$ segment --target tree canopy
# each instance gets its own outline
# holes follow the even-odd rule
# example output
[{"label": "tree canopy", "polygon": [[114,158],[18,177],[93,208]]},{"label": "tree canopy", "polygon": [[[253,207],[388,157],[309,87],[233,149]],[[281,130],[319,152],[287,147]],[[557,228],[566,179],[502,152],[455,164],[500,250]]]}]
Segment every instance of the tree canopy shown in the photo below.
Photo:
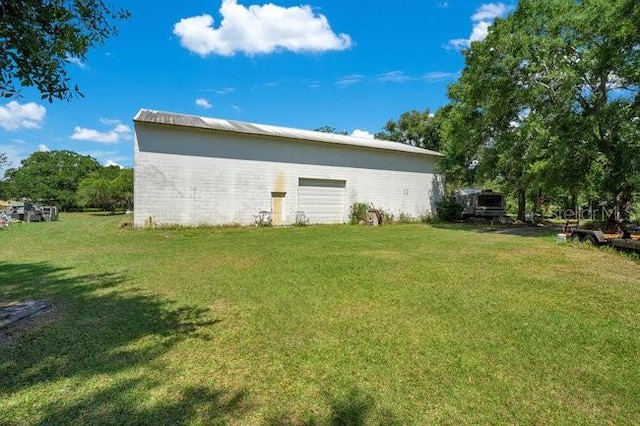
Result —
[{"label": "tree canopy", "polygon": [[116,209],[128,209],[132,207],[134,186],[133,177],[133,169],[126,168],[122,169],[116,166],[103,167],[93,172],[86,178],[81,181],[76,194],[79,205],[83,207],[93,207],[114,212]]},{"label": "tree canopy", "polygon": [[414,146],[434,150],[439,150],[441,145],[440,136],[439,122],[438,118],[427,109],[423,111],[415,110],[406,112],[401,115],[397,122],[393,120],[389,120],[381,131],[374,136],[378,139],[395,141]]},{"label": "tree canopy", "polygon": [[450,182],[494,181],[519,198],[518,216],[523,219],[527,192],[538,193],[538,188],[577,199],[580,194],[612,199],[620,208],[630,201],[633,192],[639,190],[640,158],[639,86],[640,50],[639,4],[632,0],[595,0],[576,2],[572,0],[521,0],[513,14],[498,20],[491,26],[486,40],[474,42],[464,53],[465,65],[460,80],[449,87],[450,106],[441,129],[444,142],[443,150],[446,156],[441,165]]},{"label": "tree canopy", "polygon": [[57,204],[62,210],[67,210],[76,206],[76,191],[80,182],[101,167],[97,160],[91,157],[65,150],[63,151],[35,152],[21,162],[19,167],[6,170],[4,179],[6,192],[10,198],[29,198],[35,201]]},{"label": "tree canopy", "polygon": [[70,81],[66,69],[69,60],[85,60],[89,49],[103,44],[105,40],[118,33],[114,21],[126,19],[130,16],[129,12],[121,9],[115,10],[108,8],[102,0],[10,0],[0,2],[0,94],[5,97],[12,97],[19,94],[20,87],[34,86],[40,93],[42,98],[51,102],[55,99],[68,100],[75,95],[81,95],[80,89]]}]

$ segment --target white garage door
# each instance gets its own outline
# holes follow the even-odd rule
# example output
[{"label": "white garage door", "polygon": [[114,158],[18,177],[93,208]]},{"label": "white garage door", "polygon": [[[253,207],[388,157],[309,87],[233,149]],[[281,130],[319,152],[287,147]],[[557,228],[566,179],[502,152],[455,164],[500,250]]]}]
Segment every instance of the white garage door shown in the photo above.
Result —
[{"label": "white garage door", "polygon": [[345,191],[346,181],[342,180],[312,179],[308,178],[299,178],[298,195],[298,210],[303,212],[310,223],[344,223],[344,213]]}]

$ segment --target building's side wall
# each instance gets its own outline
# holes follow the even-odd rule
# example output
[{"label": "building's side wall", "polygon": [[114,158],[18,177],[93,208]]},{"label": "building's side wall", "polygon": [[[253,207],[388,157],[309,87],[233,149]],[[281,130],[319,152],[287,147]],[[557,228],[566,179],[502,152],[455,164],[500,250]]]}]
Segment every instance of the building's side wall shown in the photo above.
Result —
[{"label": "building's side wall", "polygon": [[[297,208],[297,192],[300,178],[346,180],[343,210],[343,222],[349,221],[349,207],[356,202],[366,202],[395,215],[402,213],[417,217],[432,212],[434,204],[441,197],[441,188],[434,170],[434,158],[427,156],[364,148],[226,134],[136,123],[134,220],[136,226],[143,226],[150,221],[156,224],[212,225],[231,224],[251,224],[260,210],[272,211],[273,196],[279,197],[276,208],[282,209],[282,224],[294,224]],[[304,212],[313,221],[313,212]]]}]

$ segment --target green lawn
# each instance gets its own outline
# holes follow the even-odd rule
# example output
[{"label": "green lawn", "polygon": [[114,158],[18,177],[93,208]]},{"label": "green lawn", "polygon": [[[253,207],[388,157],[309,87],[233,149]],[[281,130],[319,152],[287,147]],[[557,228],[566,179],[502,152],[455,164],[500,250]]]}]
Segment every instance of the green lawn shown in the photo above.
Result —
[{"label": "green lawn", "polygon": [[612,251],[555,243],[553,234],[528,237],[487,233],[471,227],[413,225],[219,229],[131,230],[118,227],[128,217],[63,214],[59,222],[20,224],[0,231],[0,301],[46,297],[55,302],[55,311],[42,317],[41,324],[0,345],[0,424],[154,424],[307,425],[542,424],[640,424],[640,262]]}]

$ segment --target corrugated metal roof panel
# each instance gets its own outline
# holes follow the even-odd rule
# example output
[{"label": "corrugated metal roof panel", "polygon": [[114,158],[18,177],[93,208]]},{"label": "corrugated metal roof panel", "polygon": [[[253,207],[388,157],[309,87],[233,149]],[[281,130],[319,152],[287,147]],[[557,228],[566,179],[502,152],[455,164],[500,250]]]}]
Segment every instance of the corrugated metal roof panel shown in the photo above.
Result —
[{"label": "corrugated metal roof panel", "polygon": [[350,136],[306,130],[236,121],[157,111],[142,109],[134,118],[134,122],[142,122],[207,129],[217,131],[259,135],[271,137],[311,141],[356,146],[434,156],[442,156],[441,153],[396,142]]}]

